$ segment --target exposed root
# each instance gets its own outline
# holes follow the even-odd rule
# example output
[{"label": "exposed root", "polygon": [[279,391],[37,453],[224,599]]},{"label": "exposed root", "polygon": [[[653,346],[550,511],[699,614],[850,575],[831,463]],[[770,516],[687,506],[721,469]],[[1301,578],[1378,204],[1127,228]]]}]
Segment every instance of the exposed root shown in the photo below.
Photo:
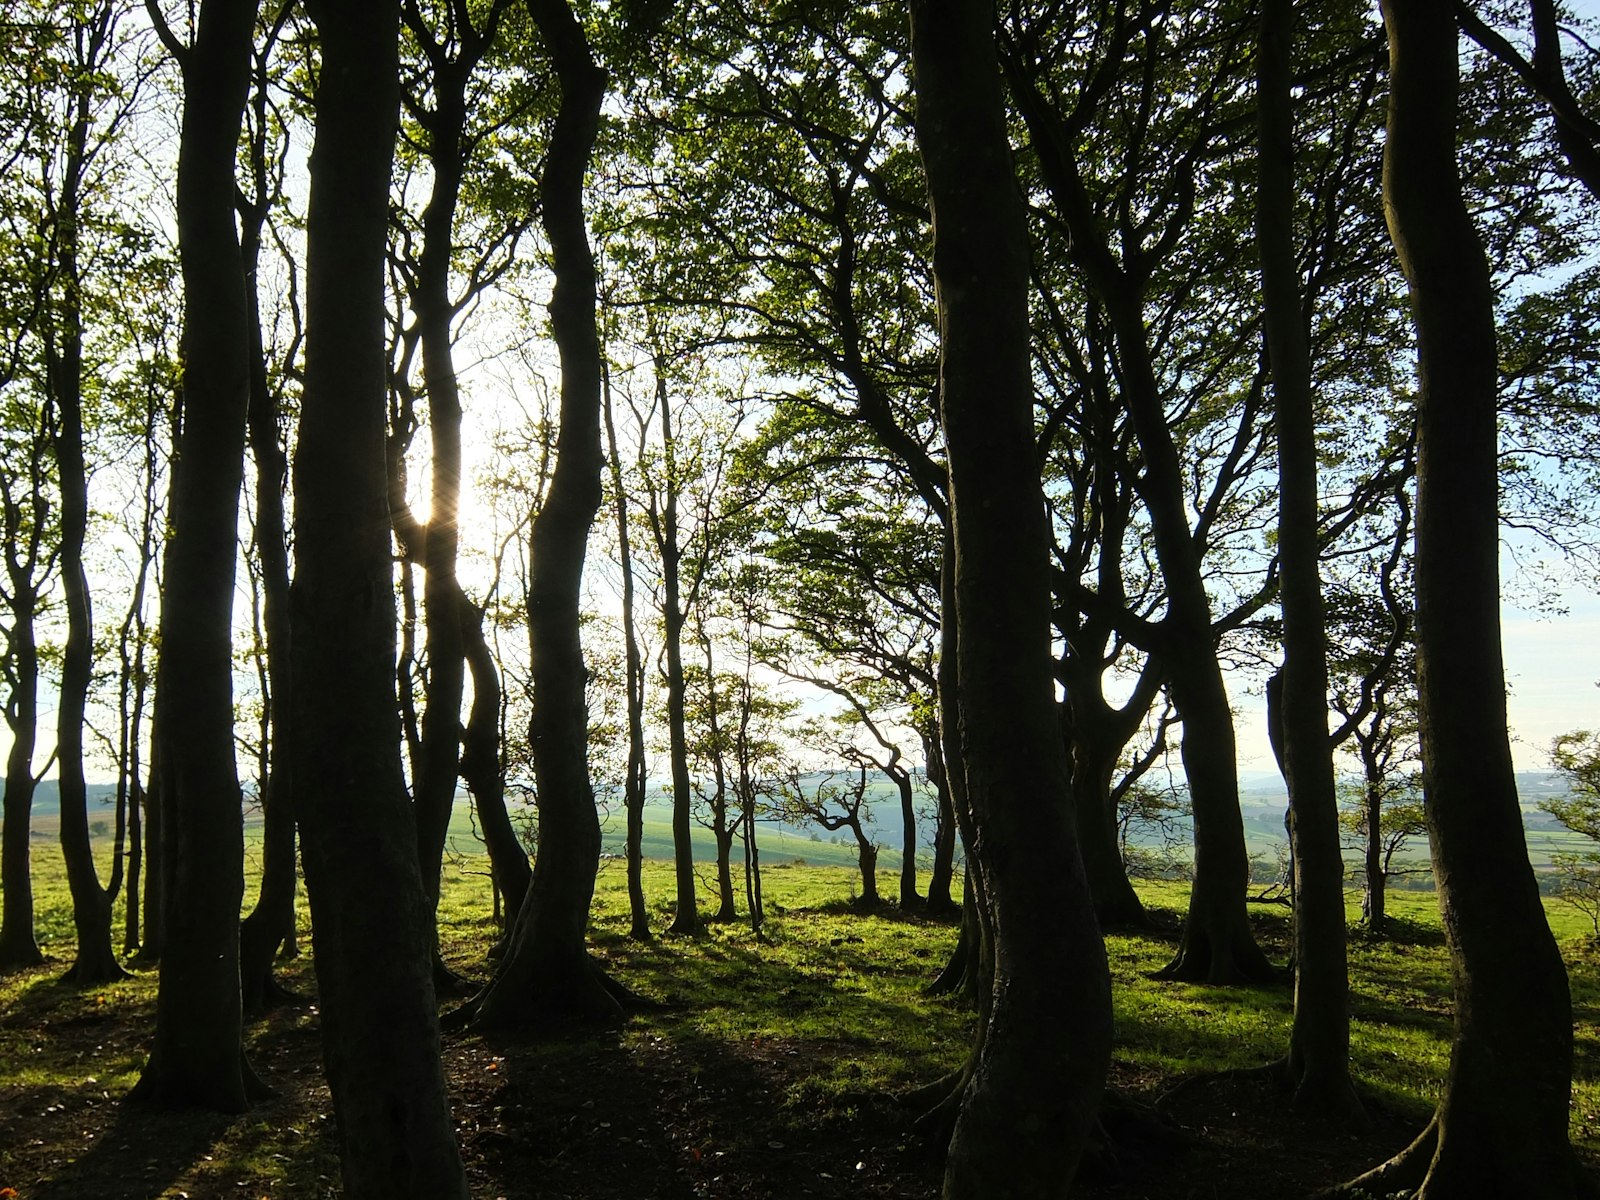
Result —
[{"label": "exposed root", "polygon": [[1398,1193],[1410,1194],[1421,1186],[1428,1173],[1438,1143],[1438,1119],[1436,1113],[1421,1133],[1411,1144],[1388,1161],[1352,1180],[1314,1193],[1310,1200],[1352,1200],[1359,1195],[1388,1196]]}]

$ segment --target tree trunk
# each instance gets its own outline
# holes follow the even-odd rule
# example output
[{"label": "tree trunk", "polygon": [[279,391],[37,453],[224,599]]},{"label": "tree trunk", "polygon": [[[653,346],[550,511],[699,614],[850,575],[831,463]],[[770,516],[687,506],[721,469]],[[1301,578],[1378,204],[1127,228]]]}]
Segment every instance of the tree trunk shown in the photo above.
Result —
[{"label": "tree trunk", "polygon": [[437,947],[437,914],[443,858],[455,801],[461,749],[462,717],[466,672],[457,576],[462,459],[461,430],[463,415],[453,354],[450,274],[454,245],[454,224],[464,169],[465,91],[482,42],[469,29],[463,53],[453,62],[440,50],[430,56],[432,109],[424,118],[433,187],[422,216],[423,235],[410,300],[419,326],[431,441],[430,516],[418,550],[425,573],[423,599],[427,662],[425,709],[420,724],[420,753],[413,782],[419,860],[424,888],[434,916],[434,940]]},{"label": "tree trunk", "polygon": [[13,570],[10,603],[11,613],[9,673],[12,685],[4,714],[13,739],[5,770],[3,842],[0,846],[0,907],[0,972],[38,966],[45,960],[36,940],[30,858],[31,808],[36,785],[32,762],[37,739],[39,666],[34,621],[37,599],[30,580],[19,580]]},{"label": "tree trunk", "polygon": [[1294,893],[1295,1000],[1286,1068],[1294,1105],[1362,1125],[1366,1118],[1349,1076],[1349,1034],[1343,863],[1328,716],[1328,674],[1318,546],[1318,467],[1310,361],[1293,239],[1294,217],[1293,102],[1291,76],[1294,0],[1263,0],[1258,49],[1258,173],[1257,232],[1263,284],[1264,320],[1271,364],[1279,465],[1278,539],[1284,656],[1281,700],[1282,766],[1289,793]]},{"label": "tree trunk", "polygon": [[[499,718],[502,690],[494,657],[483,630],[483,612],[461,596],[456,607],[463,621],[463,643],[474,689],[460,760],[460,772],[473,798],[490,860],[497,898],[504,898],[505,910],[513,918],[519,912],[532,879],[526,852],[512,825],[505,801],[503,775],[500,758]],[[501,953],[509,946],[510,920],[500,945]]]},{"label": "tree trunk", "polygon": [[468,1192],[453,1130],[440,1058],[427,906],[417,863],[414,818],[402,776],[394,680],[395,618],[384,446],[387,387],[384,324],[384,272],[391,160],[398,117],[398,4],[345,5],[318,0],[308,5],[322,44],[307,226],[307,332],[304,393],[294,466],[296,573],[291,595],[294,744],[292,758],[320,993],[325,1065],[339,1127],[345,1192],[354,1200],[385,1200],[401,1194],[467,1198]]},{"label": "tree trunk", "polygon": [[1075,706],[1067,740],[1071,755],[1071,785],[1079,845],[1101,928],[1132,929],[1147,928],[1150,920],[1128,876],[1119,841],[1115,802],[1112,798],[1113,777],[1125,739],[1117,738],[1103,722],[1096,721],[1083,711],[1094,702],[1089,698],[1084,705]]},{"label": "tree trunk", "polygon": [[876,870],[878,850],[858,820],[852,820],[849,826],[857,841],[858,859],[862,890],[858,903],[861,908],[870,910],[880,906],[881,900],[876,881]]},{"label": "tree trunk", "polygon": [[644,728],[644,670],[634,616],[634,582],[627,494],[624,488],[613,418],[609,382],[603,389],[603,414],[609,454],[622,579],[622,623],[624,636],[628,750],[625,772],[624,801],[626,820],[626,863],[630,910],[630,937],[641,942],[652,939],[648,910],[642,883],[642,831],[647,782]]},{"label": "tree trunk", "polygon": [[686,683],[682,658],[682,643],[686,620],[681,592],[681,549],[677,519],[678,481],[669,392],[663,381],[658,381],[657,393],[664,451],[665,493],[657,533],[658,549],[661,557],[663,630],[670,767],[673,789],[673,830],[676,906],[670,932],[691,935],[699,931],[701,922],[697,906],[697,885],[693,863],[691,793],[686,724]]},{"label": "tree trunk", "polygon": [[737,832],[736,827],[727,821],[725,803],[719,803],[715,811],[713,832],[717,855],[716,867],[719,905],[718,910],[713,919],[718,922],[732,921],[737,915],[735,890],[731,873],[731,853]]},{"label": "tree trunk", "polygon": [[1382,793],[1378,782],[1369,778],[1365,784],[1365,829],[1364,866],[1366,887],[1364,900],[1365,918],[1370,933],[1381,935],[1386,931],[1386,897],[1387,875],[1382,832]]},{"label": "tree trunk", "polygon": [[759,941],[765,941],[764,926],[765,916],[754,801],[752,796],[747,796],[743,805],[741,825],[742,829],[747,907],[753,936]]},{"label": "tree trunk", "polygon": [[908,772],[898,768],[890,775],[898,791],[903,834],[902,839],[902,861],[899,882],[899,905],[902,911],[911,911],[921,907],[922,901],[916,890],[917,869],[916,864],[917,843],[916,832],[916,819],[912,781]]},{"label": "tree trunk", "polygon": [[257,902],[240,927],[240,970],[245,1014],[257,1015],[271,1004],[293,998],[275,979],[272,966],[282,943],[294,933],[296,876],[293,782],[289,762],[291,697],[289,607],[290,571],[284,498],[289,467],[279,433],[280,406],[269,382],[262,331],[257,274],[263,227],[271,199],[265,148],[268,84],[266,60],[269,47],[258,54],[252,103],[256,112],[251,159],[255,195],[241,222],[241,246],[246,276],[250,349],[250,393],[246,436],[255,465],[255,547],[261,567],[268,684],[268,769],[263,780],[263,835],[262,872]]},{"label": "tree trunk", "polygon": [[[60,809],[60,838],[72,902],[76,942],[75,960],[65,979],[85,986],[126,977],[113,952],[111,932],[114,888],[101,887],[92,849],[84,768],[84,728],[93,664],[93,616],[84,556],[89,512],[83,412],[84,331],[81,304],[82,283],[78,242],[82,186],[87,165],[92,87],[82,85],[73,101],[54,224],[58,240],[57,263],[59,295],[54,299],[54,326],[46,346],[46,382],[54,419],[53,445],[61,496],[59,566],[66,630],[62,653],[57,716],[57,754]],[[103,48],[113,19],[111,6],[102,4],[84,19],[82,44]],[[97,50],[90,50],[86,60],[75,65],[86,72],[102,68]]]},{"label": "tree trunk", "polygon": [[183,71],[184,106],[177,179],[177,211],[185,312],[182,431],[177,445],[162,595],[157,696],[168,802],[167,845],[174,849],[152,1053],[130,1098],[164,1107],[240,1112],[263,1090],[243,1056],[238,914],[244,891],[242,798],[234,753],[232,623],[246,419],[250,390],[250,308],[235,221],[236,157],[248,79],[256,6],[207,0],[200,6],[193,44],[182,48],[162,29]]},{"label": "tree trunk", "polygon": [[1594,1195],[1568,1141],[1572,1034],[1567,974],[1548,927],[1524,840],[1508,742],[1499,620],[1496,392],[1497,368],[1491,283],[1483,249],[1462,199],[1455,152],[1459,69],[1455,14],[1447,0],[1384,0],[1390,54],[1390,90],[1383,186],[1390,231],[1407,277],[1418,338],[1418,493],[1415,559],[1421,738],[1427,823],[1443,924],[1451,954],[1456,1016],[1449,1073],[1433,1120],[1412,1148],[1354,1184],[1378,1193],[1416,1185],[1418,1198]]},{"label": "tree trunk", "polygon": [[549,313],[562,368],[557,464],[531,534],[528,618],[534,652],[530,733],[539,808],[540,842],[531,884],[502,967],[476,1003],[476,1023],[489,1027],[561,1019],[615,1023],[621,1007],[586,950],[585,935],[602,842],[587,763],[586,671],[580,636],[580,592],[587,537],[601,501],[601,358],[596,323],[596,276],[583,207],[584,179],[597,132],[606,76],[594,62],[582,29],[564,0],[529,0],[528,6],[561,82],[561,100],[540,186],[543,221],[551,249],[555,282]]},{"label": "tree trunk", "polygon": [[961,744],[972,859],[984,882],[992,923],[995,977],[950,1144],[943,1194],[950,1199],[1066,1196],[1095,1116],[1109,1060],[1111,1025],[1109,972],[1070,818],[1067,763],[1056,717],[1051,672],[1050,541],[1034,446],[1028,311],[1028,248],[1023,205],[1012,171],[994,37],[994,8],[980,0],[911,0],[912,57],[917,93],[917,136],[932,199],[941,342],[940,403],[951,474]]},{"label": "tree trunk", "polygon": [[933,858],[925,901],[926,912],[931,916],[944,916],[955,912],[957,908],[951,889],[957,840],[956,820],[944,763],[939,725],[935,720],[930,728],[921,730],[927,776],[935,790],[939,814],[934,845]]}]

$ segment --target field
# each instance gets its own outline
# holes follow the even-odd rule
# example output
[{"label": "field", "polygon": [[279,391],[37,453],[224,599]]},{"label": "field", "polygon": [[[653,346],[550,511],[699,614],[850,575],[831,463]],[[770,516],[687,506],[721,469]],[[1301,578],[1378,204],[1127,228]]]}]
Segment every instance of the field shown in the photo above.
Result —
[{"label": "field", "polygon": [[[601,868],[593,932],[596,955],[633,988],[663,1003],[616,1033],[540,1043],[447,1034],[444,1056],[474,1196],[487,1200],[796,1197],[935,1197],[939,1156],[912,1129],[919,1110],[904,1097],[963,1061],[972,1019],[963,1004],[922,994],[954,942],[954,927],[889,910],[861,915],[848,902],[857,883],[853,867],[774,862],[764,874],[772,944],[757,944],[742,925],[714,926],[703,938],[628,942],[622,863],[608,860]],[[1159,933],[1108,938],[1118,1008],[1113,1088],[1151,1118],[1091,1162],[1081,1195],[1116,1199],[1202,1197],[1275,1200],[1351,1175],[1401,1146],[1428,1115],[1446,1066],[1450,1013],[1447,965],[1431,895],[1399,892],[1389,900],[1401,932],[1391,941],[1352,938],[1354,1061],[1376,1128],[1360,1137],[1295,1116],[1262,1078],[1210,1074],[1258,1065],[1282,1054],[1292,1007],[1290,988],[1228,989],[1154,982],[1148,977],[1171,954],[1186,893],[1180,884],[1142,885],[1162,924]],[[141,970],[127,983],[81,992],[55,982],[72,950],[58,855],[37,846],[42,935],[54,963],[0,980],[0,1180],[20,1200],[251,1200],[339,1196],[330,1100],[321,1079],[315,1007],[279,1009],[247,1032],[253,1061],[279,1095],[241,1118],[156,1113],[118,1103],[139,1074],[152,1021],[156,974]],[[1571,1132],[1588,1159],[1600,1156],[1600,974],[1581,919],[1553,903],[1548,910],[1570,963],[1578,1036]],[[493,930],[481,860],[465,856],[451,862],[442,911],[444,952],[455,969],[480,979]],[[1259,935],[1281,962],[1288,946],[1286,909],[1255,905]],[[666,925],[671,887],[667,863],[650,863],[646,878],[658,930]],[[308,956],[284,964],[284,980],[309,997],[315,987]]]}]

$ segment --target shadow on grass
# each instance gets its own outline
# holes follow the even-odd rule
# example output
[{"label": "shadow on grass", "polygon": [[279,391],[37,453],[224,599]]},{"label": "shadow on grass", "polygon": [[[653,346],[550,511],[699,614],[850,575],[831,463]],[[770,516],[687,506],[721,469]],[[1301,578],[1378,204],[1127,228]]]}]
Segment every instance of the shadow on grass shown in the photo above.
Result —
[{"label": "shadow on grass", "polygon": [[63,1163],[48,1179],[28,1194],[31,1200],[91,1200],[116,1197],[160,1196],[204,1158],[239,1118],[198,1112],[161,1112],[122,1102],[111,1124],[98,1133],[82,1154]]}]

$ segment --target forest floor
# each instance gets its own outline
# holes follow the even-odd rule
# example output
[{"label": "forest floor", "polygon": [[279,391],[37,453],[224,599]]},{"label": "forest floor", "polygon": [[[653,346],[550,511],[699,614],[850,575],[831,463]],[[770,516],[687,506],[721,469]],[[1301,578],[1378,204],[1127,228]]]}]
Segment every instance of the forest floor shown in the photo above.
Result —
[{"label": "forest floor", "polygon": [[[597,952],[621,979],[662,1003],[614,1033],[536,1040],[446,1034],[443,1054],[473,1195],[481,1200],[649,1200],[829,1197],[927,1198],[938,1195],[940,1153],[912,1130],[917,1111],[900,1099],[963,1061],[972,1019],[961,1002],[921,994],[954,942],[954,926],[885,910],[861,915],[849,904],[850,875],[837,869],[798,866],[767,872],[771,944],[757,943],[743,925],[713,925],[701,938],[627,942],[617,872],[603,872],[595,930]],[[1402,1147],[1431,1112],[1449,1049],[1448,968],[1429,896],[1394,898],[1401,917],[1396,939],[1352,942],[1354,1062],[1375,1126],[1359,1135],[1293,1114],[1270,1081],[1247,1070],[1283,1052],[1292,1000],[1287,984],[1244,990],[1157,983],[1147,978],[1171,953],[1184,891],[1168,884],[1146,889],[1164,931],[1107,940],[1117,985],[1118,1050],[1111,1080],[1123,1113],[1075,1194],[1106,1200],[1285,1200],[1356,1174]],[[156,973],[87,991],[59,984],[59,962],[0,980],[0,1196],[8,1200],[318,1200],[341,1195],[331,1101],[322,1077],[315,1005],[279,1007],[248,1031],[251,1060],[278,1095],[239,1117],[160,1113],[120,1102],[141,1069],[153,1020]],[[1572,972],[1578,1029],[1573,1136],[1591,1163],[1600,1151],[1600,969],[1565,915],[1553,908]],[[445,952],[458,971],[482,977],[483,952],[493,934],[481,879],[458,869],[444,902]],[[1281,907],[1257,906],[1258,936],[1281,960],[1288,929]],[[308,955],[283,964],[283,982],[309,995],[315,990]]]}]

